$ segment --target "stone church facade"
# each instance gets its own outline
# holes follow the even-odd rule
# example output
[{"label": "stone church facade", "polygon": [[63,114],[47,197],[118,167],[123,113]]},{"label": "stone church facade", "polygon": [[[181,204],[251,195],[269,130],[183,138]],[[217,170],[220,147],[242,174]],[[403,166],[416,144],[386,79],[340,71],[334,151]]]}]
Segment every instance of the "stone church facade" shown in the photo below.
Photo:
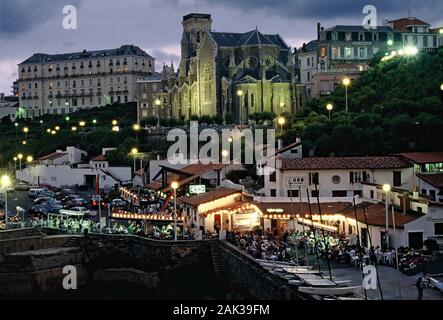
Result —
[{"label": "stone church facade", "polygon": [[[278,115],[285,113],[293,114],[304,105],[306,98],[305,87],[299,83],[294,70],[294,57],[291,49],[279,35],[266,35],[256,30],[245,33],[224,33],[211,31],[212,23],[211,16],[207,14],[189,14],[183,18],[183,34],[181,42],[181,60],[178,72],[175,72],[173,65],[164,67],[162,72],[148,77],[139,83],[139,115],[141,119],[153,115],[188,119],[194,116],[225,116],[230,113],[236,122],[245,123],[250,115],[255,113],[272,112]],[[156,90],[151,89],[155,85]]]}]

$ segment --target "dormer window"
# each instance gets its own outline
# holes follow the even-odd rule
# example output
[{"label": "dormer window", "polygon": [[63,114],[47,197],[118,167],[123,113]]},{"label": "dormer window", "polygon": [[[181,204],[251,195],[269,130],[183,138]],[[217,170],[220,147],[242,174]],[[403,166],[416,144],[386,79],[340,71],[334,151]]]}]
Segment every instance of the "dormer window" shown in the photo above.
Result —
[{"label": "dormer window", "polygon": [[76,66],[75,63],[73,63],[72,68],[72,70],[76,70]]},{"label": "dormer window", "polygon": [[120,60],[118,58],[116,64],[118,66],[120,66]]},{"label": "dormer window", "polygon": [[127,65],[128,63],[127,62],[127,58],[124,58],[123,63],[123,65]]},{"label": "dormer window", "polygon": [[31,68],[32,67],[28,66],[28,70],[26,71],[31,72]]},{"label": "dormer window", "polygon": [[34,66],[34,70],[32,71],[37,72],[37,66]]},{"label": "dormer window", "polygon": [[24,73],[26,72],[24,67],[22,67],[21,72]]},{"label": "dormer window", "polygon": [[110,61],[109,66],[113,66],[114,65],[113,60],[114,59],[110,59]]},{"label": "dormer window", "polygon": [[81,62],[80,67],[82,69],[84,69],[84,64],[85,63]]},{"label": "dormer window", "polygon": [[377,33],[373,33],[373,41],[379,41],[379,34]]},{"label": "dormer window", "polygon": [[92,61],[90,61],[88,67],[88,68],[92,68]]}]

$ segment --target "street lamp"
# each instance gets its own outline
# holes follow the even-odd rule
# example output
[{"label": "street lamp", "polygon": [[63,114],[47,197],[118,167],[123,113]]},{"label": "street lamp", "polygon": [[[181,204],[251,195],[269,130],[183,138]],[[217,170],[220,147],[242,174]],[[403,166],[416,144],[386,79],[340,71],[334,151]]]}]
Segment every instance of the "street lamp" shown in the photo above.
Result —
[{"label": "street lamp", "polygon": [[348,86],[350,85],[351,81],[348,77],[347,77],[343,79],[343,83],[345,87],[346,97],[346,112],[348,112]]},{"label": "street lamp", "polygon": [[408,46],[404,48],[404,54],[407,56],[414,56],[418,54],[418,48],[413,46]]},{"label": "street lamp", "polygon": [[132,148],[131,153],[133,157],[134,164],[133,171],[134,169],[134,174],[135,176],[136,168],[136,156],[137,156],[139,151],[138,150],[137,148]]},{"label": "street lamp", "polygon": [[19,169],[21,172],[22,168],[22,164],[21,163],[23,158],[23,154],[18,154],[17,158],[19,159]]},{"label": "street lamp", "polygon": [[52,132],[51,130],[51,135],[56,135],[57,133],[57,131],[53,130]]},{"label": "street lamp", "polygon": [[279,124],[281,128],[281,132],[283,132],[283,127],[286,123],[286,119],[284,117],[280,117],[278,120],[278,124]]},{"label": "street lamp", "polygon": [[327,103],[326,109],[328,110],[329,114],[329,120],[331,120],[331,113],[334,107],[333,106],[330,102],[328,105]]},{"label": "street lamp", "polygon": [[389,184],[385,184],[384,186],[383,184],[383,190],[385,193],[385,201],[386,219],[386,241],[387,249],[389,249],[389,208],[389,192],[391,191],[391,187]]},{"label": "street lamp", "polygon": [[32,163],[34,159],[33,158],[32,156],[28,156],[26,159],[28,163]]},{"label": "street lamp", "polygon": [[95,119],[93,119],[92,122],[94,126],[94,130],[96,128],[97,120]]},{"label": "street lamp", "polygon": [[138,140],[138,133],[141,129],[141,126],[138,124],[134,124],[132,127],[133,131],[135,132],[136,140],[137,142]]},{"label": "street lamp", "polygon": [[66,118],[65,116],[65,120],[67,125],[67,130],[69,128],[69,124],[70,118],[68,115]]},{"label": "street lamp", "polygon": [[5,199],[4,214],[6,230],[8,227],[8,203],[7,199],[8,195],[7,194],[8,188],[11,184],[11,180],[9,176],[5,175],[3,175],[0,180],[0,184],[5,193]]},{"label": "street lamp", "polygon": [[112,123],[113,126],[117,126],[118,125],[118,121],[117,120],[113,120]]},{"label": "street lamp", "polygon": [[392,46],[394,43],[395,42],[391,39],[387,41],[388,46]]},{"label": "street lamp", "polygon": [[85,125],[86,127],[86,122],[84,121],[80,121],[79,124],[80,127],[83,133],[84,130]]},{"label": "street lamp", "polygon": [[440,89],[442,92],[443,90],[443,84],[441,84]]},{"label": "street lamp", "polygon": [[155,109],[157,116],[157,128],[161,127],[160,126],[160,111],[161,101],[158,97],[155,101],[155,103],[156,109]]},{"label": "street lamp", "polygon": [[17,168],[17,164],[18,158],[16,157],[13,158],[14,164],[14,172]]},{"label": "street lamp", "polygon": [[51,132],[51,128],[50,130],[49,128],[45,131],[50,134]]},{"label": "street lamp", "polygon": [[237,92],[238,99],[239,103],[240,113],[240,123],[243,124],[243,108],[242,97],[244,94],[244,93],[240,88]]},{"label": "street lamp", "polygon": [[174,240],[177,241],[177,207],[176,196],[176,192],[179,187],[179,183],[175,181],[174,180],[171,184],[171,188],[173,189],[174,193]]},{"label": "street lamp", "polygon": [[78,131],[77,130],[77,127],[74,126],[70,129],[74,132]]},{"label": "street lamp", "polygon": [[55,131],[59,131],[61,129],[60,126],[55,126]]},{"label": "street lamp", "polygon": [[23,131],[25,135],[26,140],[27,138],[27,136],[29,132],[29,128],[28,127],[24,127],[23,130]]},{"label": "street lamp", "polygon": [[18,134],[18,127],[19,125],[16,121],[14,124],[16,132],[16,137]]}]

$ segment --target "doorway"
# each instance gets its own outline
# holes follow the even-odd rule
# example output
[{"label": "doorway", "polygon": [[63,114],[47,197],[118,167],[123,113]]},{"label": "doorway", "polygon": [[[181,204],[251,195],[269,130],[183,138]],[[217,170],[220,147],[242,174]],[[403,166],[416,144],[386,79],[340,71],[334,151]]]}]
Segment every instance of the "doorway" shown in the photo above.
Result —
[{"label": "doorway", "polygon": [[415,249],[422,249],[423,247],[423,232],[410,232],[409,234],[408,232],[409,240],[409,247]]}]

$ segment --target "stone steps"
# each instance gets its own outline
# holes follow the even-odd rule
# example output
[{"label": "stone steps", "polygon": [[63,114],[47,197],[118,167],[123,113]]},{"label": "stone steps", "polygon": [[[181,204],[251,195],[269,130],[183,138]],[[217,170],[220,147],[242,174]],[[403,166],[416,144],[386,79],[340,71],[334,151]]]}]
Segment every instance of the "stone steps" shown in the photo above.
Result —
[{"label": "stone steps", "polygon": [[210,244],[210,254],[211,252],[212,263],[213,269],[216,275],[216,277],[220,277],[222,272],[222,267],[223,259],[221,253],[220,245],[219,244],[214,242]]}]

